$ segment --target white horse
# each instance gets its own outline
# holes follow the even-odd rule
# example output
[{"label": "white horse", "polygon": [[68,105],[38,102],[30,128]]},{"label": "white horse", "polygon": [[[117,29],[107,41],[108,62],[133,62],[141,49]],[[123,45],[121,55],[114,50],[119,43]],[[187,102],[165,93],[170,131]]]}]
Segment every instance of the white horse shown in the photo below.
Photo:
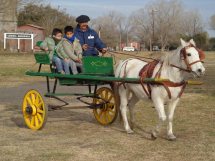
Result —
[{"label": "white horse", "polygon": [[[169,140],[175,140],[176,138],[173,133],[172,127],[173,121],[173,117],[176,106],[184,89],[186,84],[184,80],[185,80],[186,76],[192,74],[199,77],[204,74],[205,70],[201,60],[202,60],[203,53],[198,49],[196,47],[195,43],[192,38],[188,43],[181,39],[181,47],[180,47],[172,53],[170,53],[163,57],[155,66],[152,72],[152,78],[162,78],[170,80],[163,84],[149,84],[143,83],[137,84],[127,83],[119,85],[118,89],[120,100],[120,109],[125,129],[127,133],[134,133],[130,126],[128,122],[127,115],[127,105],[130,113],[130,119],[131,123],[134,121],[133,110],[136,103],[141,99],[151,99],[157,112],[159,117],[159,121],[156,127],[152,132],[152,138],[156,139],[162,124],[167,118],[168,122],[167,131],[167,136]],[[148,64],[148,63],[138,59],[127,59],[127,60],[120,62],[116,68],[115,73],[115,77],[138,78],[142,79],[139,73],[141,69]],[[164,109],[164,105],[167,105],[168,109],[167,117]]]}]

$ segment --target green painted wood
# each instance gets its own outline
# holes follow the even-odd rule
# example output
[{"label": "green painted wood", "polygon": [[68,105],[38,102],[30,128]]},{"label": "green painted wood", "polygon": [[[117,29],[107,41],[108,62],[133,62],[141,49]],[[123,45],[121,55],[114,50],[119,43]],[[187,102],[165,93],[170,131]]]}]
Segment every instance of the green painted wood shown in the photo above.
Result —
[{"label": "green painted wood", "polygon": [[36,44],[36,46],[40,47],[40,45],[41,45],[43,41],[37,41]]},{"label": "green painted wood", "polygon": [[[60,85],[73,85],[77,84],[78,82],[79,81],[67,78],[59,78],[59,81]],[[82,84],[80,81],[79,83]]]},{"label": "green painted wood", "polygon": [[37,63],[42,64],[46,64],[50,65],[50,59],[48,54],[44,53],[35,53],[34,55],[36,62]]},{"label": "green painted wood", "polygon": [[83,74],[85,74],[92,75],[90,74],[97,75],[95,74],[100,75],[114,75],[113,65],[113,61],[112,57],[106,57],[90,56],[86,56],[88,57],[83,57]]},{"label": "green painted wood", "polygon": [[[26,74],[26,75],[33,76],[39,76],[60,78],[68,78],[72,80],[79,80],[100,81],[109,83],[112,82],[117,82],[134,83],[140,83],[140,79],[138,78],[117,78],[113,76],[91,75],[80,74],[74,75],[69,75],[53,73],[41,72],[40,73],[31,71],[27,71]],[[146,78],[145,77],[144,82],[152,82],[150,83],[156,82],[169,81],[166,79],[158,79],[150,78]]]},{"label": "green painted wood", "polygon": [[82,96],[91,97],[89,96],[93,97],[94,95],[95,94],[90,94],[76,93],[46,93],[45,95],[46,97],[51,96]]}]

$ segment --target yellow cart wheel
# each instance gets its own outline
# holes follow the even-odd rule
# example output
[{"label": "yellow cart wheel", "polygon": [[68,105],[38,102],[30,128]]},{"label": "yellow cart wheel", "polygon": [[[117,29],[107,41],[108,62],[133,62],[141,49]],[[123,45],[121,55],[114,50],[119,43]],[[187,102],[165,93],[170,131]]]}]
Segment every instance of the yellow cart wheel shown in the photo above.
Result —
[{"label": "yellow cart wheel", "polygon": [[[100,124],[104,125],[108,125],[114,122],[117,117],[118,113],[118,105],[117,101],[118,101],[115,96],[112,90],[106,87],[102,87],[96,91],[96,93],[99,98],[94,98],[93,101],[94,104],[101,104],[105,101],[108,102],[104,104],[99,108],[94,109],[93,112],[96,119]],[[103,99],[104,101],[102,101]],[[102,99],[99,99],[100,98]]]},{"label": "yellow cart wheel", "polygon": [[46,107],[43,99],[41,95],[38,91],[34,90],[29,90],[25,95],[23,101],[22,108],[24,120],[26,124],[30,129],[34,130],[38,130],[44,127],[45,124],[47,119],[47,113],[48,111]]}]

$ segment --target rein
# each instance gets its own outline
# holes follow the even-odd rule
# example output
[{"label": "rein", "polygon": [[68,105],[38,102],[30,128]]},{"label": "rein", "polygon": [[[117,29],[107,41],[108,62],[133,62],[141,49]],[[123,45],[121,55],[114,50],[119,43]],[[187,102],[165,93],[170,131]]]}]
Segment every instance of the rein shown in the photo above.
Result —
[{"label": "rein", "polygon": [[[142,56],[137,56],[132,54],[122,53],[124,52],[111,51],[107,51],[111,54],[111,53],[115,54],[118,54],[123,55],[130,56],[134,58],[145,59],[153,60],[154,62],[154,60],[159,61],[156,59]],[[146,62],[148,61],[143,60]]]}]

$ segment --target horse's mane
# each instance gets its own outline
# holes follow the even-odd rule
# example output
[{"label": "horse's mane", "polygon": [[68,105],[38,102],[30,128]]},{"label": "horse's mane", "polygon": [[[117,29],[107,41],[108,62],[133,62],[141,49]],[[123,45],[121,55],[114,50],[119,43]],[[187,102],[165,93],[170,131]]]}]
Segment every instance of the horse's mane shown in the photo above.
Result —
[{"label": "horse's mane", "polygon": [[170,52],[165,53],[160,59],[161,62],[163,62],[163,66],[164,68],[170,65],[171,64],[179,64],[180,62],[180,51],[182,48],[183,47],[178,47],[177,49]]}]

